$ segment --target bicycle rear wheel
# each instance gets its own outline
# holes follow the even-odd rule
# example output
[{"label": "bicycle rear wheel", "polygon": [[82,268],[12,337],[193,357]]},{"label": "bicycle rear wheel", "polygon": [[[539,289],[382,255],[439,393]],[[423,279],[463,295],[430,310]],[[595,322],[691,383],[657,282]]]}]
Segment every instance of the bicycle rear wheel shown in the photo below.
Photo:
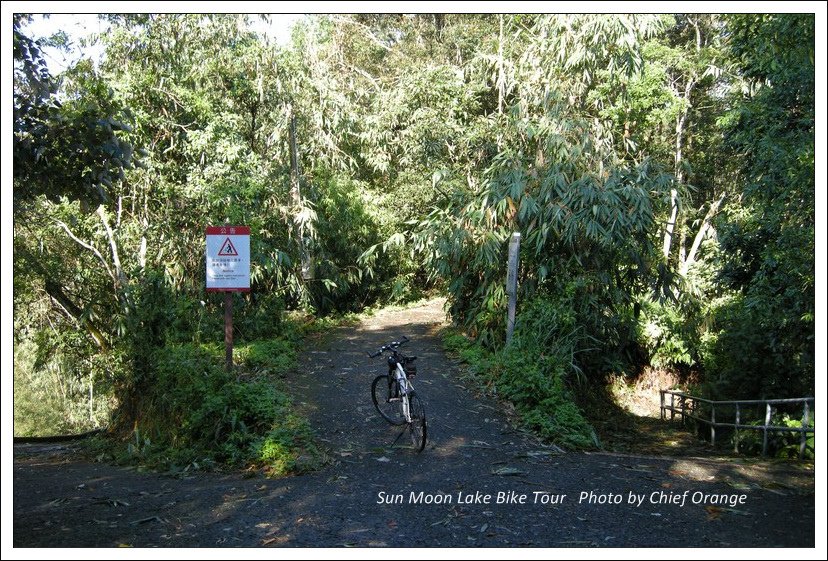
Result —
[{"label": "bicycle rear wheel", "polygon": [[410,434],[413,447],[417,452],[421,452],[424,448],[427,440],[427,425],[424,405],[415,392],[412,392],[408,395],[411,420],[409,427]]},{"label": "bicycle rear wheel", "polygon": [[393,379],[389,379],[389,375],[380,375],[375,378],[372,384],[372,399],[376,409],[385,420],[393,425],[401,425],[405,424],[406,420],[403,414],[402,405],[402,401],[399,395],[399,391],[397,381]]}]

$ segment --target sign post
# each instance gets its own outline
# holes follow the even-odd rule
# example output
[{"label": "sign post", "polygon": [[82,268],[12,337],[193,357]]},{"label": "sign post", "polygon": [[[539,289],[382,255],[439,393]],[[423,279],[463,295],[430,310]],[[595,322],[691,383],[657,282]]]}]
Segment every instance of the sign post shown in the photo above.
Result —
[{"label": "sign post", "polygon": [[225,328],[225,343],[226,349],[225,362],[227,371],[232,370],[233,336],[232,313],[232,292],[250,292],[250,228],[246,226],[207,226],[206,231],[206,291],[211,292],[225,292],[224,310]]},{"label": "sign post", "polygon": [[512,234],[509,245],[507,274],[506,291],[508,298],[508,303],[506,341],[507,346],[510,343],[514,330],[516,306],[517,288],[517,276],[519,256],[519,251],[521,235],[518,231]]},{"label": "sign post", "polygon": [[232,370],[233,360],[233,332],[232,309],[233,300],[232,297],[232,292],[226,290],[224,301],[224,317],[225,325],[224,329],[225,343],[225,367],[228,372]]}]

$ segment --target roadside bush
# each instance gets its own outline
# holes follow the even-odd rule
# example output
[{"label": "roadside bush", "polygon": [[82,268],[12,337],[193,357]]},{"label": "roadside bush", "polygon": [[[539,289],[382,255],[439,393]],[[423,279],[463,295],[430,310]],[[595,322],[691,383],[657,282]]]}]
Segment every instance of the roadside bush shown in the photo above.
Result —
[{"label": "roadside bush", "polygon": [[517,322],[511,344],[498,353],[492,369],[500,394],[513,401],[525,424],[550,441],[576,448],[587,448],[599,445],[594,431],[575,402],[571,386],[584,378],[575,356],[587,348],[589,339],[577,323],[571,301],[540,297],[526,303]]},{"label": "roadside bush", "polygon": [[83,354],[88,342],[83,334],[76,332],[55,333],[49,330],[38,334],[34,339],[26,339],[15,343],[13,380],[14,384],[14,437],[49,436],[80,433],[105,426],[112,407],[110,388],[110,382],[106,379],[117,366],[113,356],[100,354],[88,356]]},{"label": "roadside bush", "polygon": [[[270,339],[255,341],[234,347],[234,361],[243,365],[248,369],[257,374],[267,374],[281,376],[294,366],[296,358],[296,351],[292,343],[283,339]],[[223,347],[221,351],[223,357]]]},{"label": "roadside bush", "polygon": [[523,425],[532,430],[548,441],[572,448],[591,448],[600,446],[595,432],[575,402],[571,387],[582,375],[574,356],[584,347],[587,339],[576,324],[572,308],[561,302],[537,297],[523,307],[510,345],[498,351],[489,351],[477,342],[451,331],[443,338],[446,349],[458,353],[474,372],[495,388],[498,394],[513,403]]},{"label": "roadside bush", "polygon": [[[802,324],[794,322],[786,322],[767,307],[751,305],[751,300],[741,294],[722,300],[711,312],[712,331],[703,339],[702,356],[706,374],[704,392],[716,399],[749,399],[802,397],[814,395],[814,345],[813,330],[810,335],[802,334]],[[809,339],[809,344],[796,347],[790,344],[794,335],[804,341]]]},{"label": "roadside bush", "polygon": [[[218,345],[177,344],[159,349],[156,354],[157,380],[153,387],[158,389],[142,401],[143,409],[132,436],[136,442],[128,447],[128,455],[152,465],[174,470],[186,467],[221,463],[235,466],[260,465],[277,475],[306,469],[319,458],[308,423],[293,412],[289,397],[277,387],[271,376],[244,381],[235,373],[227,373],[222,368],[223,349]],[[257,368],[259,372],[281,372],[292,363],[293,353],[286,352],[285,343],[277,342],[255,342],[239,349],[245,366]]]},{"label": "roadside bush", "polygon": [[649,365],[655,368],[687,368],[696,365],[696,350],[698,346],[698,338],[693,319],[694,315],[674,303],[666,303],[655,301],[650,298],[645,298],[642,305],[641,326],[641,332],[642,342],[650,356]]},{"label": "roadside bush", "polygon": [[[786,459],[791,458],[798,458],[801,444],[801,436],[799,432],[769,431],[768,436],[768,443],[767,456]],[[730,440],[733,445],[738,438],[738,447],[740,452],[747,455],[758,455],[762,453],[764,436],[762,431],[754,430],[740,430],[738,434],[734,433]],[[803,427],[803,419],[792,418],[788,413],[780,414],[776,413],[771,420],[771,425],[798,428]],[[804,457],[808,459],[815,459],[815,449],[814,434],[812,433],[806,437],[806,447]],[[812,428],[816,425],[812,412],[807,426]],[[762,426],[764,421],[754,421],[748,424],[756,426]]]}]

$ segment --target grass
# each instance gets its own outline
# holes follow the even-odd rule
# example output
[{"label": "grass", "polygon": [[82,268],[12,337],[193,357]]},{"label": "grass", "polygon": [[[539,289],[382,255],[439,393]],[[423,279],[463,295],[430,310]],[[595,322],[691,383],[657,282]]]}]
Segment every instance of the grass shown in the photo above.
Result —
[{"label": "grass", "polygon": [[[89,377],[80,377],[67,373],[67,363],[52,355],[43,365],[36,366],[36,346],[33,340],[15,344],[13,380],[14,395],[13,416],[14,424],[13,431],[14,437],[34,437],[79,434],[105,425],[112,406],[111,397],[105,392]],[[90,404],[90,383],[93,387]]]},{"label": "grass", "polygon": [[539,358],[536,353],[527,353],[515,346],[496,352],[488,351],[455,329],[449,328],[444,331],[443,342],[445,350],[455,353],[466,365],[469,371],[477,380],[481,380],[501,398],[510,401],[518,415],[520,424],[548,442],[569,448],[583,449],[600,447],[600,442],[563,380],[563,369],[553,354],[546,358]]}]

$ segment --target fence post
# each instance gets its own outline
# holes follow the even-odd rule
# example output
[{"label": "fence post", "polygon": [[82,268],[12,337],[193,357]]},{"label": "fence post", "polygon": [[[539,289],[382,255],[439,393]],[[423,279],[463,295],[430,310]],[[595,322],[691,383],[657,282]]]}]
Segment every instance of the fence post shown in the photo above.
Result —
[{"label": "fence post", "polygon": [[664,421],[666,416],[665,413],[665,392],[664,390],[660,390],[660,416],[662,421]]},{"label": "fence post", "polygon": [[715,448],[716,432],[716,421],[715,408],[715,404],[711,404],[711,446]]},{"label": "fence post", "polygon": [[766,403],[766,411],[765,420],[763,428],[763,444],[762,455],[764,458],[767,454],[768,442],[768,427],[770,423],[771,415],[771,407],[770,403]]},{"label": "fence post", "polygon": [[89,415],[90,425],[94,425],[94,394],[93,385],[94,383],[93,374],[90,370],[89,381]]},{"label": "fence post", "polygon": [[506,345],[510,343],[514,329],[516,307],[517,285],[517,275],[521,234],[518,231],[512,234],[509,245],[507,273],[506,292],[508,296],[507,328],[506,337]]},{"label": "fence post", "polygon": [[671,392],[670,397],[671,395],[671,405],[670,409],[671,415],[670,414],[671,419],[671,423],[674,419],[675,409],[675,394]]},{"label": "fence post", "polygon": [[696,400],[694,400],[692,406],[691,412],[694,416],[693,421],[695,437],[696,435],[697,439],[700,435],[700,425],[702,424],[700,420],[700,415],[698,406],[699,402]]},{"label": "fence post", "polygon": [[736,404],[736,411],[734,433],[734,453],[738,454],[739,450],[739,435],[740,413],[740,409],[738,401]]},{"label": "fence post", "polygon": [[809,408],[808,401],[804,399],[803,404],[803,415],[801,428],[801,441],[799,455],[799,459],[804,459],[805,450],[807,441],[806,432],[807,426],[809,422]]}]

